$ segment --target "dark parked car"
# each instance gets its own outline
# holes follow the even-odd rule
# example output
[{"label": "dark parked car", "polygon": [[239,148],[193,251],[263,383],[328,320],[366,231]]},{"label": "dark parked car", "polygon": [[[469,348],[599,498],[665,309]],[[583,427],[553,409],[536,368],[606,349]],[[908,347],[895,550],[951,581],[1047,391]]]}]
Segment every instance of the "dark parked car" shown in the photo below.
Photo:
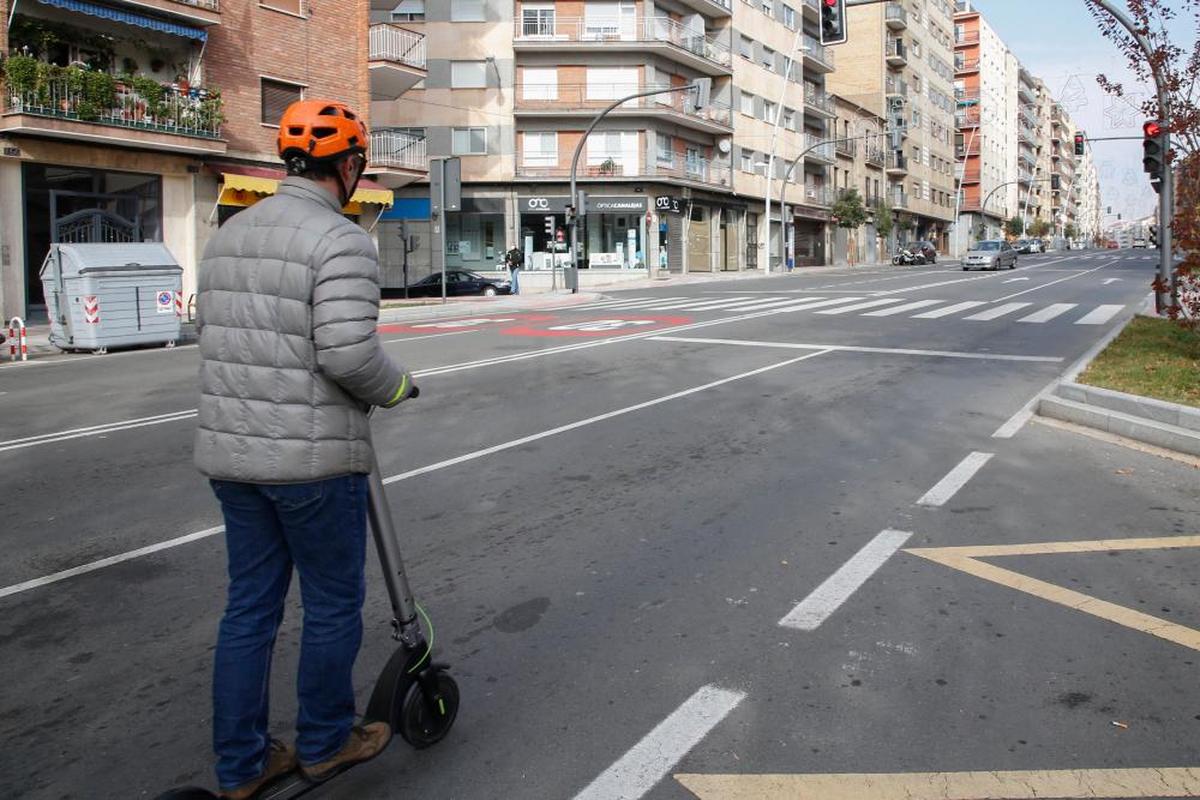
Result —
[{"label": "dark parked car", "polygon": [[[511,294],[511,282],[505,279],[492,279],[467,270],[451,269],[446,271],[446,296],[483,295]],[[409,286],[408,293],[410,297],[438,297],[442,296],[441,273],[437,272]]]},{"label": "dark parked car", "polygon": [[908,249],[914,253],[920,253],[927,264],[935,264],[937,260],[937,249],[930,241],[918,241],[911,244]]},{"label": "dark parked car", "polygon": [[1023,239],[1015,241],[1012,245],[1014,250],[1020,254],[1031,254],[1033,251],[1034,244],[1031,240]]}]

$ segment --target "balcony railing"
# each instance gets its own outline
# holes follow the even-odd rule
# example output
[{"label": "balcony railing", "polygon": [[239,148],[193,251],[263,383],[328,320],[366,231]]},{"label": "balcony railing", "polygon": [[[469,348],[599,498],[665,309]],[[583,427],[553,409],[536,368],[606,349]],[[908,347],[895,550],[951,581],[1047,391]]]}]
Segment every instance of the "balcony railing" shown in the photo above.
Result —
[{"label": "balcony railing", "polygon": [[958,110],[955,115],[956,125],[960,128],[978,126],[980,123],[980,112],[978,107]]},{"label": "balcony railing", "polygon": [[[623,96],[639,92],[674,88],[668,83],[590,84],[537,83],[517,83],[515,105],[517,110],[566,113],[581,111],[597,111]],[[724,127],[732,127],[733,119],[732,107],[714,102],[696,111],[691,104],[692,93],[680,91],[631,100],[618,107],[618,111],[631,109],[678,114],[688,118],[707,121]]]},{"label": "balcony railing", "polygon": [[806,83],[804,95],[805,106],[831,114],[835,112],[835,104],[832,96],[821,90],[814,87],[810,84]]},{"label": "balcony railing", "polygon": [[805,157],[810,158],[820,159],[831,163],[836,161],[836,147],[835,142],[825,141],[825,137],[811,133],[806,133],[805,138],[805,148],[812,148]]},{"label": "balcony railing", "polygon": [[425,138],[402,131],[382,129],[370,132],[369,167],[428,171],[428,162]]},{"label": "balcony railing", "polygon": [[905,209],[909,207],[909,195],[901,190],[895,190],[890,193],[890,199],[892,207],[895,208]]},{"label": "balcony railing", "polygon": [[867,165],[878,167],[883,167],[886,162],[886,152],[880,148],[868,146],[865,150],[865,160]]},{"label": "balcony railing", "polygon": [[149,99],[118,82],[112,96],[98,101],[92,92],[90,97],[67,76],[46,80],[34,89],[14,91],[10,85],[4,90],[5,112],[55,118],[131,129],[212,139],[218,139],[223,118],[220,93],[197,88],[185,91],[164,87],[161,98]]},{"label": "balcony railing", "polygon": [[972,168],[968,168],[961,171],[960,176],[961,183],[968,184],[979,183],[981,179],[981,169],[977,166]]},{"label": "balcony railing", "polygon": [[963,31],[955,35],[955,45],[962,45],[978,43],[980,40],[980,36],[979,31],[975,30],[976,31]]},{"label": "balcony railing", "polygon": [[424,70],[427,63],[426,44],[424,35],[395,25],[387,24],[373,24],[369,30],[369,60],[381,60],[401,63]]},{"label": "balcony railing", "polygon": [[567,18],[556,16],[534,20],[518,20],[515,24],[515,39],[517,43],[605,43],[612,42],[635,43],[666,43],[677,47],[720,66],[729,67],[731,62],[729,47],[714,37],[691,29],[667,17],[648,17],[632,20],[617,19]]},{"label": "balcony railing", "polygon": [[955,66],[956,73],[962,73],[977,72],[980,67],[980,58],[965,58],[956,61]]},{"label": "balcony railing", "polygon": [[898,64],[907,64],[907,47],[902,39],[894,39],[889,41],[886,48],[885,57],[889,64],[895,65]]},{"label": "balcony railing", "polygon": [[834,144],[837,154],[853,158],[857,155],[858,149],[858,141],[845,139],[840,139]]},{"label": "balcony railing", "polygon": [[172,2],[213,11],[220,11],[220,5],[219,0],[172,0]]},{"label": "balcony railing", "polygon": [[817,39],[811,36],[805,35],[804,40],[804,57],[824,65],[830,70],[835,69],[835,60],[832,48],[821,45]]},{"label": "balcony railing", "polygon": [[890,151],[887,156],[886,169],[890,172],[908,172],[908,159],[902,153],[895,151]]},{"label": "balcony railing", "polygon": [[885,93],[890,96],[896,96],[907,97],[909,93],[908,85],[906,81],[888,75],[885,81]]},{"label": "balcony railing", "polygon": [[804,191],[802,203],[811,206],[828,207],[833,205],[835,201],[835,192],[826,186],[810,184],[804,185]]},{"label": "balcony railing", "polygon": [[[581,164],[577,172],[579,178],[606,179],[659,179],[676,180],[700,183],[712,186],[727,187],[731,186],[731,169],[728,165],[716,163],[704,158],[677,158],[646,165],[608,159],[598,163]],[[550,178],[561,179],[570,177],[570,166],[526,164],[516,166],[516,175],[521,178],[543,179]]]},{"label": "balcony railing", "polygon": [[902,29],[907,27],[908,21],[908,17],[906,9],[897,2],[891,2],[886,6],[885,13],[885,21],[890,27]]}]

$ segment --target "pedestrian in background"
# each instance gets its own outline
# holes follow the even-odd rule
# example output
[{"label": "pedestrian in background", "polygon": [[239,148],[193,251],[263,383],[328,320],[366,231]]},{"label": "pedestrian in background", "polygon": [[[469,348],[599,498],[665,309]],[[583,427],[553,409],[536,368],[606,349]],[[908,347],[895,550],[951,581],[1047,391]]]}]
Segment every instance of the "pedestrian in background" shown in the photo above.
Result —
[{"label": "pedestrian in background", "polygon": [[522,250],[515,246],[506,253],[505,260],[509,271],[511,284],[511,293],[515,295],[519,294],[519,273],[523,267],[524,255]]}]

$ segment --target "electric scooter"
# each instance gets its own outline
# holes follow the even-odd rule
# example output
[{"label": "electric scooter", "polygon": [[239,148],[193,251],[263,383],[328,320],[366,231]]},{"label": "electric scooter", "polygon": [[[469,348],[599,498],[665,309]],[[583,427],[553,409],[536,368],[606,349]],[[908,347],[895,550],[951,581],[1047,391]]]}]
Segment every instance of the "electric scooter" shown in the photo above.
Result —
[{"label": "electric scooter", "polygon": [[[423,750],[445,738],[456,718],[459,702],[459,690],[446,665],[432,662],[432,628],[427,641],[421,622],[424,612],[415,602],[403,564],[396,532],[376,458],[369,479],[368,515],[393,613],[393,638],[400,643],[377,680],[365,713],[364,722],[387,721],[392,729],[414,748]],[[318,784],[308,783],[298,770],[268,784],[255,796],[257,800],[291,800],[327,785],[334,777]],[[155,800],[213,800],[219,795],[199,787],[181,787],[159,795]],[[418,397],[419,391],[414,385],[409,400]]]}]

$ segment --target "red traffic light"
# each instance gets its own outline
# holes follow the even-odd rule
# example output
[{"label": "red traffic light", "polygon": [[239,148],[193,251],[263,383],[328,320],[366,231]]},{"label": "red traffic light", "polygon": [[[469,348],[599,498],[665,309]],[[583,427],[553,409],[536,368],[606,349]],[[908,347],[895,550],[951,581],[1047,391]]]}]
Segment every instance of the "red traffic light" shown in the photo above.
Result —
[{"label": "red traffic light", "polygon": [[1163,131],[1162,126],[1158,121],[1149,121],[1144,124],[1143,129],[1145,137],[1150,138],[1156,138],[1160,137]]}]

